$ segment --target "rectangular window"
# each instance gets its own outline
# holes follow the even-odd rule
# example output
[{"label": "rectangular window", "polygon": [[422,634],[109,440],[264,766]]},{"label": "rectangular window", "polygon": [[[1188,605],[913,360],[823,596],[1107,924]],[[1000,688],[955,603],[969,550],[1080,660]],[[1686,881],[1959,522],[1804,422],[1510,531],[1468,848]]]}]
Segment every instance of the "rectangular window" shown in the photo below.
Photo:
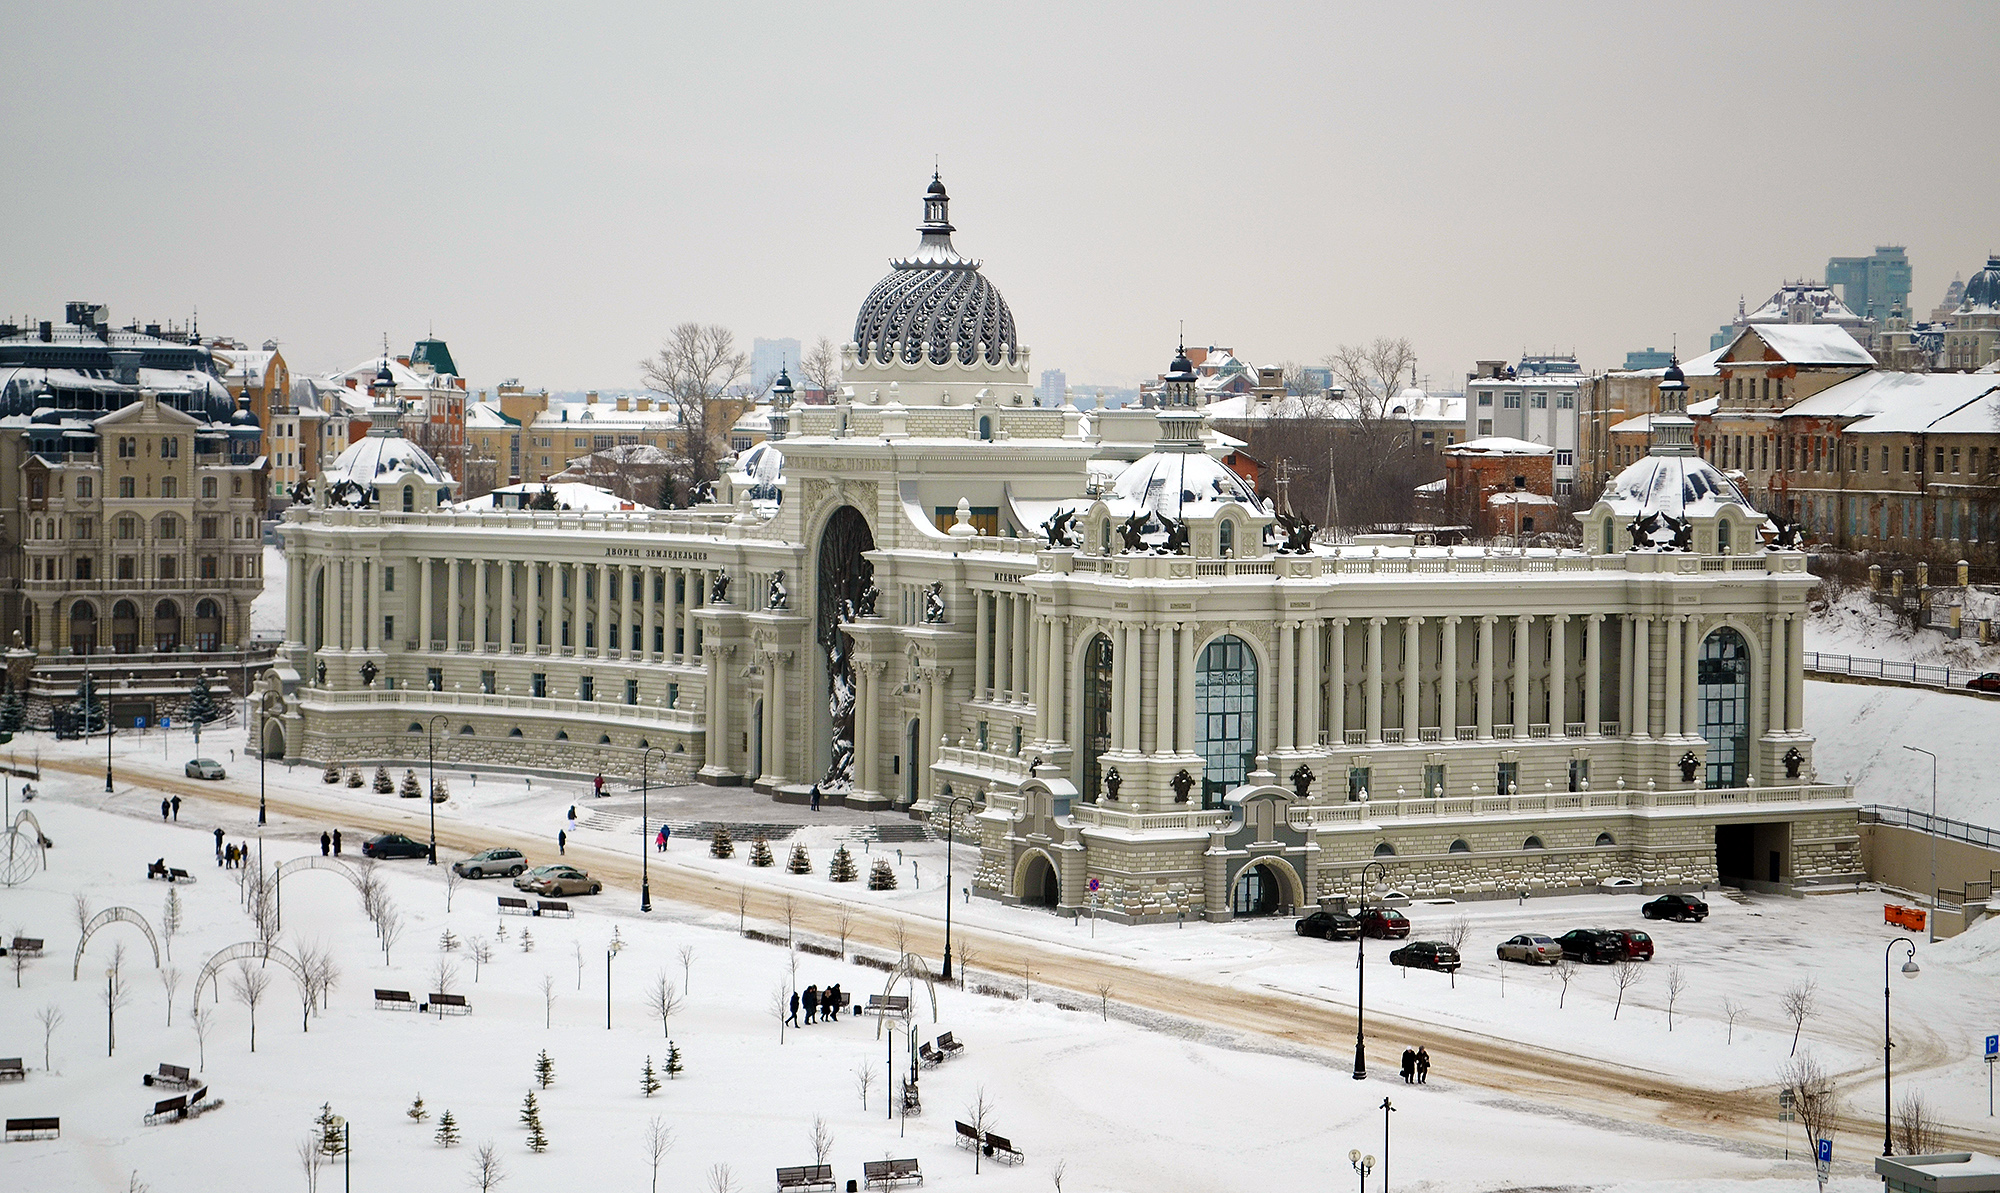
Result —
[{"label": "rectangular window", "polygon": [[93,559],[88,556],[78,556],[75,561],[73,570],[75,580],[91,580]]},{"label": "rectangular window", "polygon": [[385,566],[383,572],[384,592],[395,592],[395,570],[393,566]]},{"label": "rectangular window", "polygon": [[1510,391],[1504,395],[1503,402],[1504,408],[1511,409],[1521,409],[1521,394],[1517,391]]},{"label": "rectangular window", "polygon": [[1935,458],[1933,472],[1935,474],[1944,472],[1944,449],[1941,447],[1935,447]]},{"label": "rectangular window", "polygon": [[1518,784],[1518,762],[1502,762],[1497,765],[1496,790],[1498,794],[1506,795],[1514,792]]},{"label": "rectangular window", "polygon": [[1568,496],[1572,494],[1573,490],[1573,481],[1568,479],[1560,479],[1555,482],[1555,491],[1557,496]]},{"label": "rectangular window", "polygon": [[586,675],[578,678],[578,700],[588,702],[594,700],[594,677]]},{"label": "rectangular window", "polygon": [[1440,797],[1444,791],[1446,779],[1446,767],[1442,764],[1427,764],[1424,769],[1424,782],[1422,794],[1427,797]]},{"label": "rectangular window", "polygon": [[1557,394],[1557,408],[1563,410],[1573,409],[1575,404],[1575,395],[1571,392],[1565,391]]},{"label": "rectangular window", "polygon": [[545,673],[532,673],[531,678],[531,696],[538,698],[547,697],[547,677]]},{"label": "rectangular window", "polygon": [[1901,471],[1906,474],[1910,472],[1911,468],[1911,448],[1906,444],[1902,449],[1902,462]]},{"label": "rectangular window", "polygon": [[1954,474],[1960,473],[1960,449],[1957,447],[1953,447],[1950,454],[1951,466],[1950,471]]},{"label": "rectangular window", "polygon": [[[119,498],[124,499],[130,499],[135,497],[136,478],[129,476],[119,477]],[[38,491],[33,496],[40,496]]]},{"label": "rectangular window", "polygon": [[1547,396],[1545,392],[1536,391],[1531,396],[1531,407],[1535,409],[1547,409]]},{"label": "rectangular window", "polygon": [[977,722],[976,735],[979,750],[983,752],[987,749],[989,741],[989,722],[982,720]]},{"label": "rectangular window", "polygon": [[633,624],[630,629],[631,651],[636,654],[644,651],[643,634],[643,627],[638,624]]},{"label": "rectangular window", "polygon": [[1569,791],[1575,792],[1587,789],[1590,772],[1590,764],[1588,759],[1574,758],[1569,761]]},{"label": "rectangular window", "polygon": [[122,580],[135,580],[135,561],[133,557],[123,556],[117,560],[117,579]]},{"label": "rectangular window", "polygon": [[677,682],[669,682],[667,693],[667,708],[677,708],[679,693],[679,686]]},{"label": "rectangular window", "polygon": [[639,685],[637,679],[626,679],[625,684],[625,704],[630,705],[637,705],[639,701]]},{"label": "rectangular window", "polygon": [[427,668],[426,677],[427,688],[432,691],[442,691],[442,673],[441,668]]},{"label": "rectangular window", "polygon": [[382,642],[386,644],[392,642],[394,638],[394,615],[384,615],[383,620]]},{"label": "rectangular window", "polygon": [[157,577],[162,580],[177,580],[177,556],[160,556]]},{"label": "rectangular window", "polygon": [[1348,771],[1348,797],[1351,802],[1360,800],[1363,793],[1369,789],[1371,767],[1350,767]]},{"label": "rectangular window", "polygon": [[1478,429],[1477,434],[1482,437],[1490,436],[1492,434],[1493,420],[1488,417],[1477,420]]},{"label": "rectangular window", "polygon": [[1567,467],[1574,465],[1574,451],[1569,449],[1558,449],[1555,454],[1555,464],[1560,467]]},{"label": "rectangular window", "polygon": [[1864,446],[1861,450],[1861,471],[1870,471],[1870,455],[1871,449]]},{"label": "rectangular window", "polygon": [[654,626],[654,637],[653,650],[656,655],[666,653],[665,646],[665,626]]},{"label": "rectangular window", "polygon": [[1490,408],[1493,404],[1491,391],[1480,390],[1477,395],[1477,406],[1484,407]]}]

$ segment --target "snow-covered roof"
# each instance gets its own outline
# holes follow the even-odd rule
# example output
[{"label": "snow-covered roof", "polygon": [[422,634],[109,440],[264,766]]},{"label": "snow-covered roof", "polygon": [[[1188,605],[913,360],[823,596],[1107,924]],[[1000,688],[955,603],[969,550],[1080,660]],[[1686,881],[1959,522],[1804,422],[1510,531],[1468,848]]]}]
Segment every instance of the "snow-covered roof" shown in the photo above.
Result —
[{"label": "snow-covered roof", "polygon": [[[1685,378],[1712,377],[1718,375],[1718,361],[1729,350],[1726,346],[1701,355],[1679,364]],[[1613,369],[1606,375],[1624,377],[1663,378],[1667,367],[1662,367],[1638,370]]]},{"label": "snow-covered roof", "polygon": [[1620,514],[1633,517],[1655,512],[1681,517],[1712,516],[1722,504],[1733,503],[1747,509],[1755,508],[1734,483],[1700,456],[1648,454],[1624,469],[1608,484],[1602,499]]},{"label": "snow-covered roof", "polygon": [[452,508],[459,510],[526,509],[545,490],[553,494],[557,509],[579,511],[633,511],[653,508],[621,497],[599,486],[570,482],[530,483],[502,486],[481,497],[457,503]]},{"label": "snow-covered roof", "polygon": [[219,366],[225,366],[223,375],[230,380],[247,380],[253,383],[260,383],[267,373],[273,360],[277,356],[276,350],[223,348],[218,347],[211,350]]},{"label": "snow-covered roof", "polygon": [[625,429],[631,430],[664,428],[678,426],[678,416],[672,409],[657,403],[647,410],[631,408],[620,412],[612,402],[552,401],[546,409],[535,417],[533,429],[559,432],[572,427],[583,429],[594,427],[602,430]]},{"label": "snow-covered roof", "polygon": [[1488,495],[1487,502],[1488,506],[1541,505],[1553,506],[1557,504],[1555,499],[1551,496],[1523,490],[1508,490]]},{"label": "snow-covered roof", "polygon": [[[1918,374],[1892,373],[1866,375],[1853,381],[1881,378],[1855,401],[1876,411],[1849,425],[1845,430],[1855,433],[1991,434],[2000,424],[2000,377],[1993,374]],[[1845,388],[1850,382],[1831,389]]]},{"label": "snow-covered roof", "polygon": [[1756,324],[1745,328],[1725,353],[1732,353],[1744,336],[1754,334],[1783,361],[1796,365],[1824,365],[1870,367],[1877,362],[1842,326],[1827,324]]},{"label": "snow-covered roof", "polygon": [[1802,282],[1785,284],[1762,305],[1742,318],[1752,324],[1782,324],[1791,317],[1791,307],[1804,303],[1815,311],[1815,319],[1825,323],[1861,324],[1864,320],[1837,297],[1830,286]]},{"label": "snow-covered roof", "polygon": [[1994,377],[1957,373],[1913,373],[1893,371],[1873,371],[1845,380],[1788,407],[1784,415],[1834,419],[1866,419],[1908,408],[1911,412],[1910,418],[1934,417],[1937,412],[1973,398],[1994,385]]},{"label": "snow-covered roof", "polygon": [[322,474],[322,481],[329,485],[345,480],[353,483],[365,491],[373,488],[379,480],[405,474],[414,474],[433,483],[451,485],[452,479],[432,457],[416,444],[395,434],[371,434],[346,448],[332,466]]},{"label": "snow-covered roof", "polygon": [[1468,441],[1445,449],[1447,454],[1460,455],[1488,455],[1495,456],[1548,455],[1555,451],[1552,447],[1515,438],[1500,436],[1490,436]]},{"label": "snow-covered roof", "polygon": [[487,402],[471,402],[466,405],[466,424],[468,429],[477,428],[497,429],[520,426],[519,421],[504,414],[498,406]]},{"label": "snow-covered roof", "polygon": [[1260,509],[1254,489],[1241,476],[1204,452],[1153,452],[1127,466],[1118,476],[1107,503],[1122,514],[1146,510],[1178,519],[1184,517],[1183,506],[1234,501]]}]

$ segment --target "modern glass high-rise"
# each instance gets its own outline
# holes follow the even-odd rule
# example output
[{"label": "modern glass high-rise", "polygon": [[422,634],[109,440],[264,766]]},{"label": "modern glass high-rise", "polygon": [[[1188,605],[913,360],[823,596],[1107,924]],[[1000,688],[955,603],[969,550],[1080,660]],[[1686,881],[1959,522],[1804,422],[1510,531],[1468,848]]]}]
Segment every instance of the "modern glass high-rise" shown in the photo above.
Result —
[{"label": "modern glass high-rise", "polygon": [[1911,267],[1903,246],[1877,246],[1870,257],[1830,257],[1826,271],[1826,284],[1841,287],[1844,304],[1857,314],[1881,320],[1898,307],[1907,310],[1911,287]]}]

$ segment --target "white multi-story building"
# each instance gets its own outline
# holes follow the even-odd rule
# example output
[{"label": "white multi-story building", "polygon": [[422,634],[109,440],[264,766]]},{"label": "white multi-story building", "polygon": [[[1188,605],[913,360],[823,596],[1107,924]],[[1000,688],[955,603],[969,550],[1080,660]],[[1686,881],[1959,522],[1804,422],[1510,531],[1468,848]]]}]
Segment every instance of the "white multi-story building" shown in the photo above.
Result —
[{"label": "white multi-story building", "polygon": [[1501,361],[1479,361],[1477,371],[1467,376],[1465,401],[1465,426],[1467,439],[1494,437],[1510,438],[1549,447],[1555,451],[1554,482],[1557,497],[1566,497],[1574,492],[1577,480],[1577,455],[1581,425],[1579,416],[1580,394],[1589,379],[1580,373],[1529,374],[1510,367]]},{"label": "white multi-story building", "polygon": [[1805,556],[1764,546],[1762,517],[1681,439],[1640,463],[1588,517],[1586,550],[1431,549],[1394,535],[1331,548],[1267,509],[1215,456],[1193,364],[1182,353],[1163,376],[1148,451],[1107,445],[1082,411],[1040,408],[1010,308],[976,262],[954,251],[942,183],[925,193],[921,244],[862,303],[835,404],[797,407],[775,394],[768,439],[739,460],[712,504],[682,511],[448,510],[451,479],[394,438],[356,446],[333,474],[368,502],[291,510],[282,531],[289,577],[283,708],[264,738],[268,750],[313,759],[414,758],[440,713],[439,755],[463,762],[751,784],[779,799],[827,798],[949,820],[982,851],[973,889],[986,896],[1147,920],[1263,913],[1354,890],[1364,866],[1381,861],[1400,890],[1460,895],[1722,881],[1786,887],[1858,873],[1856,810],[1848,787],[1817,783],[1801,718]]}]

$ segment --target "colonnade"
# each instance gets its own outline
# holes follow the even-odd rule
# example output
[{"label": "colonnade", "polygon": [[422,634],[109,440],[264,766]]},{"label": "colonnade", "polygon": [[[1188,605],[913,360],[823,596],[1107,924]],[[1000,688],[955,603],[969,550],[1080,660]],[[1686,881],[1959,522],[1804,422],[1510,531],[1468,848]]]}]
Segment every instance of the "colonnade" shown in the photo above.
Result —
[{"label": "colonnade", "polygon": [[[528,653],[698,665],[701,657],[696,611],[704,605],[711,569],[633,563],[474,559],[424,556],[413,559],[417,587],[412,638],[434,653]],[[364,635],[343,637],[343,642],[366,642]]]}]

